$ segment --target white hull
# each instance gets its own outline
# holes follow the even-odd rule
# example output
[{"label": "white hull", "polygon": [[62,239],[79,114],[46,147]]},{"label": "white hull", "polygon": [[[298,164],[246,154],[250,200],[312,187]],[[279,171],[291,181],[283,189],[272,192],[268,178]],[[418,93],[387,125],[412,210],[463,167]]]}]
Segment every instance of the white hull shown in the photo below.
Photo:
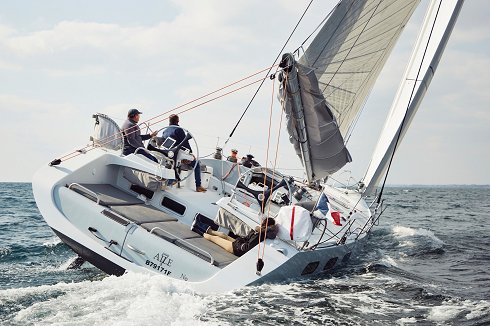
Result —
[{"label": "white hull", "polygon": [[[327,272],[348,259],[359,240],[365,237],[372,224],[372,217],[369,209],[358,193],[329,188],[329,196],[334,207],[345,212],[361,199],[357,210],[365,215],[362,219],[359,213],[350,222],[350,228],[333,226],[327,222],[328,232],[338,233],[335,238],[323,233],[320,227],[315,229],[307,245],[280,240],[266,240],[263,259],[265,264],[260,276],[256,272],[258,252],[256,247],[239,257],[235,257],[231,254],[207,244],[205,239],[194,235],[188,237],[193,219],[198,213],[213,219],[219,207],[215,203],[221,198],[232,192],[233,184],[219,181],[218,177],[229,171],[230,163],[213,160],[202,160],[215,168],[206,193],[196,193],[189,182],[183,182],[181,188],[169,188],[155,191],[152,198],[141,204],[135,204],[131,209],[136,212],[146,208],[156,209],[172,221],[149,221],[133,220],[123,206],[106,206],[102,201],[97,204],[95,196],[90,199],[67,187],[71,183],[106,185],[124,193],[130,200],[139,201],[138,194],[130,189],[131,184],[123,175],[123,169],[128,166],[155,174],[156,165],[135,155],[121,157],[117,151],[97,148],[82,155],[64,162],[59,166],[45,166],[38,171],[33,180],[34,195],[40,211],[48,224],[62,240],[83,258],[102,270],[110,274],[120,275],[128,271],[160,274],[188,282],[199,292],[222,292],[248,285],[284,280],[290,278]],[[162,198],[171,198],[185,207],[185,212],[177,212],[162,205]],[[150,229],[147,225],[177,225],[184,235],[180,236],[160,228]],[[331,239],[312,250],[312,246],[321,236],[323,241]],[[345,235],[345,245],[340,239]]]}]

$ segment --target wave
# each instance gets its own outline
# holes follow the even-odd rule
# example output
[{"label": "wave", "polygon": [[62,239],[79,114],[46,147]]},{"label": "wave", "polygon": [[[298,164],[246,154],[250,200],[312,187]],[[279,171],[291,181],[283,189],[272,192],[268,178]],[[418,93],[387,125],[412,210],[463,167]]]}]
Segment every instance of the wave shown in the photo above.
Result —
[{"label": "wave", "polygon": [[1,258],[10,254],[11,254],[12,250],[10,248],[4,247],[0,247],[0,258]]},{"label": "wave", "polygon": [[397,226],[393,226],[392,229],[392,233],[395,237],[396,238],[401,239],[411,237],[419,237],[426,238],[430,239],[433,243],[435,243],[443,245],[444,243],[443,241],[436,237],[432,231],[420,228],[416,229],[410,228],[411,227]]},{"label": "wave", "polygon": [[77,283],[62,283],[16,289],[0,290],[0,305],[16,311],[4,320],[10,324],[17,324],[21,325],[32,324],[69,325],[75,322],[82,325],[105,324],[116,325],[186,325],[190,324],[199,325],[209,325],[214,323],[199,320],[200,316],[206,311],[206,306],[211,305],[211,301],[194,294],[189,288],[183,287],[181,282],[176,282],[162,276],[129,273],[117,278],[112,276],[96,281],[84,281]]},{"label": "wave", "polygon": [[466,300],[461,300],[451,299],[453,300],[444,301],[441,305],[430,308],[427,319],[436,322],[445,322],[457,320],[477,322],[482,324],[490,322],[490,317],[489,313],[490,309],[490,302],[483,300],[478,301]]},{"label": "wave", "polygon": [[53,237],[53,238],[47,241],[43,242],[43,244],[42,245],[48,248],[52,248],[57,246],[58,245],[62,243],[61,239],[57,237]]}]

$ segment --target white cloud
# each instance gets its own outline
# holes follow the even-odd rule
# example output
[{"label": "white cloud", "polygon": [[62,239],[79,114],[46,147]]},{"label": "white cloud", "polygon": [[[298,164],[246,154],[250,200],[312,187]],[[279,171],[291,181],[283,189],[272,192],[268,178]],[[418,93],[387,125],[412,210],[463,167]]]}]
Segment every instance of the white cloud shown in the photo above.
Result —
[{"label": "white cloud", "polygon": [[[3,172],[0,179],[29,180],[34,169],[59,153],[85,143],[93,126],[91,113],[105,112],[121,123],[130,107],[142,108],[146,119],[269,65],[288,36],[308,1],[213,1],[173,0],[177,13],[173,18],[150,24],[146,23],[145,17],[133,17],[131,22],[108,23],[80,17],[72,20],[44,21],[41,29],[26,29],[19,25],[0,25],[0,80],[3,86],[0,96],[0,111],[15,114],[2,131],[14,139],[22,139],[22,147],[16,141],[8,145],[7,156],[22,157],[28,151],[33,162],[15,171]],[[490,64],[489,60],[487,7],[467,1],[428,94],[400,151],[401,161],[393,171],[392,182],[411,180],[406,171],[413,171],[413,159],[418,155],[427,163],[448,159],[452,150],[448,140],[455,143],[460,135],[474,135],[488,139],[488,113]],[[212,150],[219,135],[221,142],[226,138],[257,87],[252,87],[184,115],[182,120],[202,144],[202,153]],[[271,86],[268,80],[259,96],[249,110],[228,148],[239,147],[241,154],[251,151],[263,162],[266,145]],[[397,49],[384,72],[368,109],[388,109],[403,69],[402,64],[410,54],[410,46],[406,43]],[[286,50],[294,49],[316,26],[336,0],[316,2]],[[382,117],[365,115],[370,125],[361,131],[362,142],[354,143],[351,149],[356,164],[361,165],[370,153],[368,142],[376,136],[373,129],[382,124]],[[299,166],[283,131],[282,164]],[[477,172],[469,157],[473,152],[459,144],[461,153],[459,166],[471,166]],[[429,171],[412,180],[427,183],[444,182],[444,172],[436,179],[431,179]],[[419,24],[411,22],[406,29],[407,34],[415,34]],[[488,162],[490,153],[483,151],[481,162]],[[488,171],[481,182],[490,182]],[[278,122],[276,113],[274,129]]]}]

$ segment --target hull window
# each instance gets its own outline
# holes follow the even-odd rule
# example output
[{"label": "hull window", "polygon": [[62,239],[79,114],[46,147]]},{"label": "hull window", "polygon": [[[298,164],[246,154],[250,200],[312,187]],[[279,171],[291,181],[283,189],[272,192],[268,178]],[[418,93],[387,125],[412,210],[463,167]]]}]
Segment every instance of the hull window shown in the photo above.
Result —
[{"label": "hull window", "polygon": [[347,253],[342,259],[343,264],[344,263],[348,261],[349,260],[352,253],[353,252],[351,252]]},{"label": "hull window", "polygon": [[168,197],[164,197],[161,204],[162,204],[162,206],[171,210],[178,214],[183,215],[184,215],[186,208],[185,206]]},{"label": "hull window", "polygon": [[338,259],[338,257],[334,257],[334,258],[329,259],[325,265],[323,269],[325,271],[332,270],[335,265]]},{"label": "hull window", "polygon": [[312,262],[307,265],[302,272],[301,275],[307,275],[313,273],[317,268],[319,264],[319,261],[315,261],[317,262]]},{"label": "hull window", "polygon": [[148,198],[148,199],[152,199],[154,192],[148,189],[135,184],[132,184],[130,188],[133,191],[139,194],[141,194]]}]

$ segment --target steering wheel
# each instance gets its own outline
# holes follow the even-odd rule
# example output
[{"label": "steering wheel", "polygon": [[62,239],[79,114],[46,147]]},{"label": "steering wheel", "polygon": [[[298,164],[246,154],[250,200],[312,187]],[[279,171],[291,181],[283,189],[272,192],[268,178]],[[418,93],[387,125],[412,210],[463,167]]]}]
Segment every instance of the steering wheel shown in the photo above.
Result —
[{"label": "steering wheel", "polygon": [[235,190],[237,189],[241,189],[253,196],[258,203],[260,208],[261,212],[264,213],[265,205],[268,201],[271,195],[277,190],[283,187],[287,190],[288,194],[287,198],[288,202],[286,204],[292,203],[292,191],[290,185],[291,180],[283,177],[281,181],[276,184],[272,189],[262,190],[258,190],[252,189],[244,184],[241,180],[246,178],[245,176],[258,172],[263,175],[266,174],[269,169],[265,170],[265,168],[261,167],[255,167],[241,174],[235,186]]},{"label": "steering wheel", "polygon": [[[196,162],[199,158],[199,151],[197,143],[191,133],[187,130],[179,126],[186,134],[185,138],[179,143],[175,143],[171,148],[167,149],[160,148],[161,145],[158,145],[158,142],[153,140],[148,143],[147,149],[151,151],[155,151],[161,153],[167,158],[173,161],[172,167],[175,173],[176,179],[179,181],[183,181],[190,177],[193,174],[197,164],[191,165],[189,164],[192,168],[191,172],[186,177],[182,178],[179,172],[179,169],[183,160],[188,160],[188,158],[182,158],[182,154],[186,155],[180,151],[186,141],[193,140],[196,150],[196,155],[191,154]],[[171,126],[168,126],[161,129],[162,133]]]}]

